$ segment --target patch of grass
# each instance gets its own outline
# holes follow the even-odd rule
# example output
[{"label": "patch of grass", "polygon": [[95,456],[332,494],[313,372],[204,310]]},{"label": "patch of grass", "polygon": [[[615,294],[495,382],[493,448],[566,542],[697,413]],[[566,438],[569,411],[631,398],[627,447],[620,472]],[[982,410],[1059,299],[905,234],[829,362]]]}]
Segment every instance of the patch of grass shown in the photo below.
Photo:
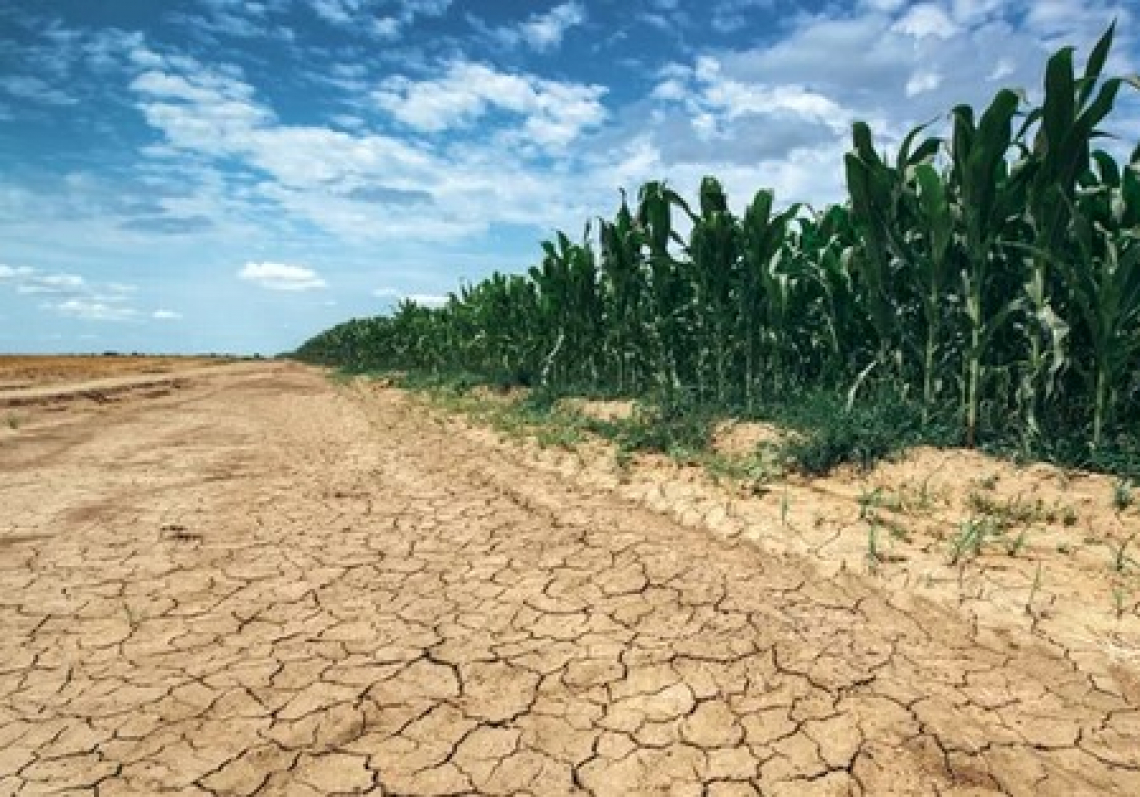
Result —
[{"label": "patch of grass", "polygon": [[603,420],[588,418],[581,420],[586,428],[603,438],[610,440],[625,450],[663,453],[678,459],[689,461],[699,460],[703,454],[709,450],[715,418],[712,414],[700,408],[676,403],[663,403],[654,405],[637,405],[631,417],[626,419]]},{"label": "patch of grass", "polygon": [[1113,570],[1118,573],[1124,573],[1127,566],[1132,560],[1128,555],[1128,548],[1139,535],[1140,537],[1140,532],[1136,532],[1120,542],[1113,550],[1112,565]]},{"label": "patch of grass", "polygon": [[1038,561],[1033,582],[1026,602],[1025,609],[1026,614],[1033,615],[1033,602],[1043,583],[1043,574],[1042,563]]},{"label": "patch of grass", "polygon": [[792,469],[806,475],[823,476],[844,464],[852,464],[864,471],[873,467],[878,461],[892,457],[908,447],[919,444],[945,445],[953,440],[946,424],[924,417],[920,406],[890,390],[884,389],[858,403],[849,406],[833,393],[815,393],[773,410],[771,420],[797,431],[781,443],[780,452]]},{"label": "patch of grass", "polygon": [[326,373],[327,378],[332,382],[337,385],[343,386],[348,384],[354,379],[361,375],[346,368],[340,368],[331,370]]},{"label": "patch of grass", "polygon": [[760,495],[767,491],[767,484],[780,473],[780,469],[771,459],[758,452],[746,457],[729,457],[712,452],[706,455],[704,461],[706,469],[715,481],[726,479],[747,485],[753,495]]},{"label": "patch of grass", "polygon": [[990,475],[978,480],[977,483],[979,487],[984,490],[995,490],[999,478],[997,474],[990,474]]},{"label": "patch of grass", "polygon": [[959,532],[951,541],[950,566],[956,565],[968,558],[975,558],[980,555],[986,540],[1000,535],[999,530],[991,518],[983,517],[973,517],[962,522]]},{"label": "patch of grass", "polygon": [[566,424],[558,424],[539,428],[536,433],[536,439],[541,447],[556,447],[572,451],[583,439],[582,430],[572,425]]},{"label": "patch of grass", "polygon": [[9,413],[6,417],[6,421],[8,428],[14,431],[18,430],[22,423],[21,417],[13,413]]},{"label": "patch of grass", "polygon": [[1017,536],[1006,542],[1006,553],[1011,557],[1016,557],[1024,547],[1027,541],[1028,533],[1028,529],[1022,529]]},{"label": "patch of grass", "polygon": [[868,532],[867,551],[866,557],[869,571],[873,572],[876,570],[881,560],[878,544],[878,525],[873,522],[869,524]]},{"label": "patch of grass", "polygon": [[617,448],[614,453],[614,463],[620,479],[623,483],[628,482],[632,473],[633,459],[633,452],[621,448]]},{"label": "patch of grass", "polygon": [[1112,501],[1112,505],[1115,511],[1122,512],[1131,507],[1134,501],[1132,481],[1126,478],[1118,478],[1113,485]]},{"label": "patch of grass", "polygon": [[876,487],[874,490],[862,489],[858,498],[859,510],[859,520],[865,520],[872,517],[875,509],[880,506],[882,492],[881,488]]},{"label": "patch of grass", "polygon": [[480,375],[466,372],[456,372],[446,373],[426,371],[409,371],[404,373],[393,374],[394,384],[405,389],[438,393],[448,393],[462,395],[477,387],[483,386],[490,387],[494,384],[492,380]]},{"label": "patch of grass", "polygon": [[1118,585],[1113,587],[1112,593],[1114,613],[1117,620],[1121,620],[1125,612],[1127,594],[1122,586]]},{"label": "patch of grass", "polygon": [[1020,494],[1012,498],[1004,499],[996,497],[974,490],[967,497],[967,505],[973,512],[991,519],[1001,530],[1041,523],[1051,524],[1059,522],[1068,527],[1075,525],[1078,519],[1076,511],[1072,506],[1057,504],[1047,505],[1039,498],[1031,502],[1024,500]]}]

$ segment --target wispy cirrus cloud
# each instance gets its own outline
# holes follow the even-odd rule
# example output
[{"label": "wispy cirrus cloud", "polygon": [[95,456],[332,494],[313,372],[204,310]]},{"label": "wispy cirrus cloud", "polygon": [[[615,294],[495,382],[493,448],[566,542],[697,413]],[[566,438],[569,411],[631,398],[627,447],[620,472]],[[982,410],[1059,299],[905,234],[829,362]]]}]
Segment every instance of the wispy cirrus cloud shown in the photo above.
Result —
[{"label": "wispy cirrus cloud", "polygon": [[0,287],[11,286],[15,294],[39,302],[38,307],[62,317],[88,321],[129,321],[139,318],[140,312],[134,304],[136,286],[120,283],[91,282],[80,274],[48,272],[25,266],[9,266],[0,264]]},{"label": "wispy cirrus cloud", "polygon": [[0,91],[18,100],[57,106],[71,106],[77,104],[79,100],[67,92],[48,83],[41,78],[33,75],[11,75],[0,78]]},{"label": "wispy cirrus cloud", "polygon": [[136,308],[123,304],[111,303],[85,298],[72,298],[61,301],[46,303],[45,308],[52,310],[61,316],[87,321],[106,322],[123,322],[137,320],[141,314]]}]

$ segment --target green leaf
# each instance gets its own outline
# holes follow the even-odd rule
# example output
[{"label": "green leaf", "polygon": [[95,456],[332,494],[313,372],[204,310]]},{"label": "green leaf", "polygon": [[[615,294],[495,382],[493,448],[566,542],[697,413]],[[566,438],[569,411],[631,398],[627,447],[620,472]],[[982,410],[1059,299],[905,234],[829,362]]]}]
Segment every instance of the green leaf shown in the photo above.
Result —
[{"label": "green leaf", "polygon": [[1085,83],[1081,90],[1079,104],[1083,106],[1091,94],[1097,80],[1099,79],[1110,52],[1116,26],[1116,20],[1114,20],[1096,44],[1087,62],[1084,78]]}]

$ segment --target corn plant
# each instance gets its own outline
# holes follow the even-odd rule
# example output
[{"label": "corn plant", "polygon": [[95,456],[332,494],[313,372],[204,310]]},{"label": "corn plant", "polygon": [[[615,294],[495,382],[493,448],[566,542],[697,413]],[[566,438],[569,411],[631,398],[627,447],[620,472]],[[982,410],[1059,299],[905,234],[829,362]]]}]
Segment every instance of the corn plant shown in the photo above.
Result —
[{"label": "corn plant", "polygon": [[386,316],[349,321],[313,337],[296,352],[301,359],[351,368],[463,373],[487,380],[659,399],[673,408],[746,407],[752,413],[793,406],[806,394],[823,395],[841,409],[820,420],[822,431],[849,430],[873,404],[920,405],[923,429],[957,416],[958,439],[968,445],[1015,444],[1075,463],[1091,463],[1140,473],[1140,208],[1140,146],[1125,164],[1093,146],[1104,136],[1119,93],[1138,79],[1104,75],[1116,29],[1109,27],[1079,71],[1071,47],[1058,50],[1045,65],[1043,100],[1034,106],[1019,92],[1001,88],[980,111],[962,104],[949,111],[947,130],[935,130],[937,120],[912,129],[893,153],[881,153],[869,124],[855,122],[844,164],[849,199],[822,209],[780,205],[771,190],[760,190],[736,213],[720,181],[706,176],[692,204],[663,181],[648,182],[630,202],[623,193],[615,216],[589,224],[579,240],[560,232],[542,244],[536,264],[524,274],[493,274],[452,294],[444,306],[432,309],[404,301]]}]

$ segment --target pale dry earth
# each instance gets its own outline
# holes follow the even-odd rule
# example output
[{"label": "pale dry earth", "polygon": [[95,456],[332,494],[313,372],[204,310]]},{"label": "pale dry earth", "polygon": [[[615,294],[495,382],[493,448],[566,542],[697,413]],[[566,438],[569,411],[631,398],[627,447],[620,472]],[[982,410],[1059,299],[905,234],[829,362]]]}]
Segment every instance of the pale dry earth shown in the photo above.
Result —
[{"label": "pale dry earth", "polygon": [[231,363],[235,358],[223,356],[100,355],[34,355],[0,354],[0,391],[30,387],[42,387],[49,384],[69,384],[86,380],[147,374],[164,374],[196,367],[206,367]]},{"label": "pale dry earth", "polygon": [[1140,689],[1135,662],[1016,620],[988,622],[876,575],[825,567],[816,549],[764,544],[790,532],[774,523],[724,534],[723,522],[678,522],[657,492],[639,499],[633,485],[570,474],[559,459],[533,455],[434,414],[396,389],[336,386],[317,370],[267,363],[186,377],[166,395],[125,392],[109,401],[37,406],[0,436],[0,794],[835,794],[1140,794]]}]

